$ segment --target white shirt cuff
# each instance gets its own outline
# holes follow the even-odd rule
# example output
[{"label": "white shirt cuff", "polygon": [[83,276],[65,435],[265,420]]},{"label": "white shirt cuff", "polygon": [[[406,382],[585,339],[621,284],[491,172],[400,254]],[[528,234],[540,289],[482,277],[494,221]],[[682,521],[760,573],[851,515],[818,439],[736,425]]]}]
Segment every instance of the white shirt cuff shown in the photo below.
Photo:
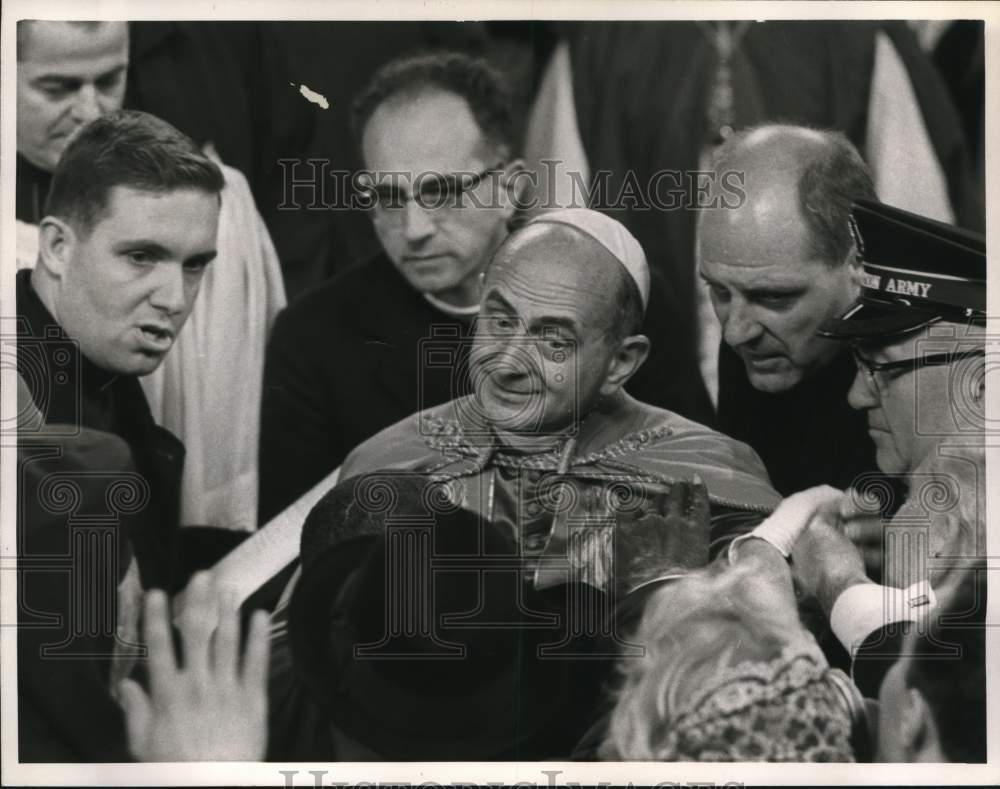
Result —
[{"label": "white shirt cuff", "polygon": [[833,605],[830,615],[830,626],[837,638],[853,657],[857,649],[869,635],[892,622],[915,622],[926,617],[936,605],[936,596],[927,581],[920,581],[905,589],[900,589],[868,583],[854,585],[842,592]]}]

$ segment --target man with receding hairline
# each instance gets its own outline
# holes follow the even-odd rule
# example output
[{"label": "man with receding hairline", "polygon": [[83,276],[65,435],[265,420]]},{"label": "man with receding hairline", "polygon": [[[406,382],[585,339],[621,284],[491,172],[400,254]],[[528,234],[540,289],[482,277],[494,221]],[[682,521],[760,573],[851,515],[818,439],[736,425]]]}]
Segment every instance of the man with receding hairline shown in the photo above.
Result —
[{"label": "man with receding hairline", "polygon": [[[356,448],[340,469],[344,477],[384,468],[424,471],[459,481],[461,503],[493,521],[507,523],[517,534],[525,562],[537,585],[547,584],[546,560],[565,553],[578,534],[547,506],[551,485],[563,480],[579,490],[587,520],[608,503],[596,492],[617,474],[617,482],[646,496],[644,507],[654,507],[659,492],[677,484],[706,488],[712,521],[656,530],[641,562],[631,568],[628,579],[614,575],[614,550],[604,548],[591,555],[584,571],[595,585],[624,595],[706,562],[736,535],[750,529],[778,500],[758,459],[748,447],[668,411],[639,402],[624,391],[627,383],[646,360],[652,341],[638,332],[649,296],[649,269],[639,243],[619,222],[590,209],[565,209],[538,216],[513,234],[497,250],[486,272],[479,317],[470,353],[470,373],[475,393],[406,418]],[[627,539],[620,549],[630,552]]]},{"label": "man with receding hairline", "polygon": [[[518,550],[510,572],[528,589],[555,594],[569,580],[595,591],[567,600],[568,625],[573,633],[614,638],[624,633],[623,622],[612,625],[613,632],[589,633],[605,594],[615,617],[639,610],[648,591],[707,563],[738,535],[750,531],[779,501],[758,458],[748,447],[674,413],[635,400],[624,389],[648,356],[652,340],[639,332],[650,295],[650,273],[642,248],[622,224],[590,209],[565,209],[537,216],[502,242],[486,269],[468,366],[474,393],[413,414],[362,443],[342,462],[341,479],[380,470],[421,473],[445,484],[450,501],[513,536]],[[280,602],[273,619],[277,650],[286,636],[287,606]],[[287,602],[298,580],[294,577],[282,599]]]},{"label": "man with receding hairline", "polygon": [[[512,445],[548,443],[578,415],[590,414],[603,396],[615,400],[625,394],[619,390],[644,362],[650,350],[650,340],[639,332],[643,310],[639,287],[608,249],[572,225],[550,220],[528,225],[499,250],[487,271],[476,346],[472,358],[474,377],[478,372],[477,398],[494,425],[505,429],[505,440]],[[503,339],[522,331],[538,341],[541,362],[536,368],[516,342],[500,348]],[[571,369],[560,357],[573,357]]]},{"label": "man with receding hairline", "polygon": [[845,310],[858,294],[860,275],[856,246],[849,229],[850,208],[853,200],[875,197],[870,171],[844,134],[792,126],[760,126],[734,136],[719,150],[714,164],[717,172],[742,172],[746,199],[739,207],[702,210],[699,218],[697,243],[699,274],[708,285],[713,308],[721,323],[718,426],[721,431],[751,445],[761,456],[776,488],[785,495],[822,483],[845,489],[860,475],[877,469],[864,421],[845,402],[855,372],[852,357],[844,344],[816,334],[821,323]]},{"label": "man with receding hairline", "polygon": [[[481,276],[493,252],[520,220],[517,195],[526,180],[517,151],[509,87],[497,72],[480,59],[449,51],[397,58],[380,68],[356,98],[352,123],[366,169],[359,178],[381,252],[322,284],[278,316],[267,359],[261,416],[260,519],[264,525],[333,471],[355,446],[416,410],[439,404],[470,390],[465,359],[471,326],[479,309]],[[711,419],[711,406],[688,382],[697,372],[669,338],[669,298],[661,282],[655,283],[646,331],[665,340],[655,345],[652,362],[630,381],[630,391],[642,399],[700,421]]]}]

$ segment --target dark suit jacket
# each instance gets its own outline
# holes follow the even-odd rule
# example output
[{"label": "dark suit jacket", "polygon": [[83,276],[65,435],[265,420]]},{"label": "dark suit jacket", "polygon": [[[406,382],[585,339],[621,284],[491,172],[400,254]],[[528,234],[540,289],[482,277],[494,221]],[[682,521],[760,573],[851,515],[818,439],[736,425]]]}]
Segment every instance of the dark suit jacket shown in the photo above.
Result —
[{"label": "dark suit jacket", "polygon": [[760,456],[776,489],[785,496],[817,485],[826,484],[845,489],[864,476],[878,473],[874,445],[867,431],[867,415],[851,408],[846,399],[857,369],[847,346],[823,369],[786,392],[770,393],[758,391],[750,383],[744,363],[730,347],[723,343],[720,348],[718,430],[750,445]]},{"label": "dark suit jacket", "polygon": [[[67,425],[45,425],[36,433],[24,433],[18,437],[18,521],[17,525],[18,583],[18,754],[22,762],[129,762],[123,715],[110,693],[109,683],[115,640],[115,591],[131,560],[128,536],[143,515],[130,506],[142,497],[134,494],[141,486],[126,442],[110,434]],[[85,514],[102,518],[87,520]]]},{"label": "dark suit jacket", "polygon": [[185,452],[183,443],[171,433],[154,422],[145,395],[137,378],[112,374],[100,369],[79,352],[78,345],[68,337],[41,301],[30,282],[31,270],[23,270],[17,273],[18,369],[46,423],[104,431],[122,438],[131,450],[137,471],[145,478],[149,487],[149,499],[143,510],[144,517],[129,536],[136,554],[144,586],[177,590],[182,580],[176,573],[177,566],[180,480]]},{"label": "dark suit jacket", "polygon": [[[469,384],[465,362],[472,322],[442,314],[400,276],[384,253],[320,286],[279,314],[271,336],[265,364],[260,443],[260,520],[261,526],[336,468],[354,446],[412,413],[468,393]],[[711,409],[693,357],[673,343],[667,327],[673,307],[659,279],[655,278],[644,330],[653,341],[650,357],[626,388],[636,398],[703,422],[710,419]]]}]

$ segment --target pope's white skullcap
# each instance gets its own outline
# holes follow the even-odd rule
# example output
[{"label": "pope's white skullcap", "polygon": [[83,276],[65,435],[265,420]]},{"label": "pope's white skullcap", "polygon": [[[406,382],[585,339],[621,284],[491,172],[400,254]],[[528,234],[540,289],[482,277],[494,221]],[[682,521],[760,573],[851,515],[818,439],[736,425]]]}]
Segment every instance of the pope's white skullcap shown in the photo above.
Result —
[{"label": "pope's white skullcap", "polygon": [[540,214],[529,221],[526,225],[536,225],[544,223],[567,225],[581,231],[595,240],[616,258],[636,284],[644,309],[648,306],[650,287],[650,272],[644,252],[638,241],[620,222],[598,211],[585,208],[566,208]]}]

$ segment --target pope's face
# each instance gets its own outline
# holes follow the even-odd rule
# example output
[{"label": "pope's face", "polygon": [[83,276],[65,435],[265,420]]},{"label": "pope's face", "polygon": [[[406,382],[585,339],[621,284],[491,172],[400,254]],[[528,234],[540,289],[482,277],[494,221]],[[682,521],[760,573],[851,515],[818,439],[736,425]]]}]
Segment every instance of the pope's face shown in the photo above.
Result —
[{"label": "pope's face", "polygon": [[[55,317],[70,338],[79,342],[82,353],[100,368],[117,374],[142,376],[155,370],[171,347],[192,309],[206,267],[214,257],[220,204],[218,195],[195,189],[182,189],[160,194],[119,186],[111,190],[107,212],[87,233],[80,233],[70,224],[51,250],[44,251],[63,260],[54,308]],[[43,245],[50,232],[43,219]]]},{"label": "pope's face", "polygon": [[[827,364],[839,348],[839,343],[816,335],[822,322],[845,311],[857,294],[855,265],[842,261],[832,267],[816,257],[812,249],[810,230],[798,213],[797,201],[784,194],[767,194],[735,210],[714,210],[704,214],[699,230],[700,275],[709,285],[713,307],[722,325],[723,339],[742,358],[751,384],[762,392],[784,392]],[[748,184],[748,196],[754,197]]]},{"label": "pope's face", "polygon": [[120,108],[125,90],[128,61],[128,31],[126,23],[21,22],[17,83],[17,151],[42,170],[53,171],[64,149],[82,126],[99,116]]},{"label": "pope's face", "polygon": [[588,244],[561,231],[533,227],[521,232],[530,240],[500,251],[488,270],[471,357],[472,379],[476,400],[490,422],[500,430],[520,434],[550,435],[569,428],[577,418],[587,413],[603,393],[616,348],[607,338],[607,330],[615,308],[616,272],[606,265],[587,265]]}]

